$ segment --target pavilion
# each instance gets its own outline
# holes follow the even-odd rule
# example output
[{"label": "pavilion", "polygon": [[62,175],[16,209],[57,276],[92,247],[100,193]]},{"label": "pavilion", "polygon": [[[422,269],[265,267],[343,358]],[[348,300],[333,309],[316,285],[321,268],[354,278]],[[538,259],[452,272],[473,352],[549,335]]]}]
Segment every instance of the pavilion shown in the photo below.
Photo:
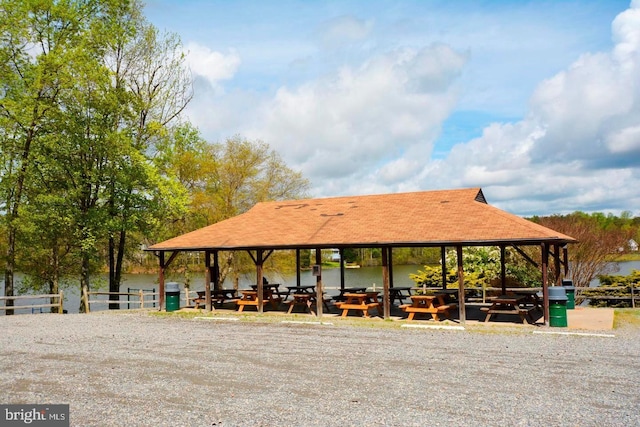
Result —
[{"label": "pavilion", "polygon": [[[531,262],[536,263],[521,250],[522,246],[538,246],[541,251],[541,268],[545,325],[549,320],[549,303],[548,286],[561,284],[562,277],[568,274],[567,244],[577,242],[573,238],[499,209],[488,204],[480,188],[462,189],[265,202],[259,203],[243,214],[150,246],[147,250],[155,253],[159,260],[159,285],[161,310],[164,302],[164,271],[180,251],[205,252],[205,279],[206,307],[211,310],[211,282],[218,283],[218,251],[247,251],[255,262],[259,312],[263,305],[263,263],[276,250],[297,250],[298,271],[300,249],[316,249],[316,264],[321,264],[321,249],[380,248],[382,255],[383,308],[385,319],[390,317],[389,290],[392,285],[392,249],[399,247],[441,247],[444,268],[444,252],[447,247],[456,247],[458,260],[459,308],[460,322],[466,321],[464,298],[464,270],[462,260],[462,248],[466,246],[498,246],[502,251],[502,288],[506,286],[504,249],[510,245]],[[321,273],[316,277],[317,315],[322,316],[323,287]],[[556,283],[549,284],[549,268],[555,268]],[[442,285],[446,287],[445,273]]]}]

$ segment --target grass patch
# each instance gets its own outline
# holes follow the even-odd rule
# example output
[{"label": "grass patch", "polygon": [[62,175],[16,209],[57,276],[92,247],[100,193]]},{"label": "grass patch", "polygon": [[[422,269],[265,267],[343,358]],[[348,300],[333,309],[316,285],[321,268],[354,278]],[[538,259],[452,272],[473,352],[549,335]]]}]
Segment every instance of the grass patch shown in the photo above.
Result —
[{"label": "grass patch", "polygon": [[621,309],[615,309],[614,314],[614,328],[631,327],[640,327],[640,309],[627,308]]}]

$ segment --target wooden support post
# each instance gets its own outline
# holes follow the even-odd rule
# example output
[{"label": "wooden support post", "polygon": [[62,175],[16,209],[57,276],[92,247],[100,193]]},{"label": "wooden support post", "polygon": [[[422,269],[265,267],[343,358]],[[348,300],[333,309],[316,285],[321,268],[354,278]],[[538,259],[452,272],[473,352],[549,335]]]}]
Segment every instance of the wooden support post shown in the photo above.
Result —
[{"label": "wooden support post", "polygon": [[301,264],[300,249],[296,249],[296,286],[301,286]]},{"label": "wooden support post", "polygon": [[158,255],[159,259],[159,297],[158,295],[159,306],[158,310],[161,311],[164,309],[165,299],[165,279],[164,275],[165,271],[165,251],[160,251]]},{"label": "wooden support post", "polygon": [[211,295],[211,252],[206,249],[205,253],[205,311],[212,311],[213,307]]},{"label": "wooden support post", "polygon": [[214,290],[218,290],[222,288],[222,284],[220,282],[220,274],[219,255],[219,251],[214,249],[213,254],[213,262],[212,275],[211,279],[214,285]]},{"label": "wooden support post", "polygon": [[459,289],[458,293],[459,307],[459,316],[461,324],[464,325],[466,324],[466,317],[465,298],[464,279],[463,256],[463,250],[462,246],[457,246],[456,249],[457,254],[458,272],[458,279]]},{"label": "wooden support post", "polygon": [[263,291],[263,252],[260,248],[256,252],[256,259],[257,281],[257,290],[258,306],[257,308],[259,313],[263,313],[264,294]]},{"label": "wooden support post", "polygon": [[341,290],[343,290],[345,286],[345,266],[344,253],[344,249],[340,247],[340,286]]},{"label": "wooden support post", "polygon": [[501,277],[502,295],[506,294],[506,248],[504,245],[500,245],[500,253],[501,273]]},{"label": "wooden support post", "polygon": [[383,291],[383,315],[384,319],[390,319],[390,297],[389,293],[390,285],[389,272],[389,268],[390,248],[386,247],[382,247],[382,269]]},{"label": "wooden support post", "polygon": [[562,249],[563,249],[563,257],[564,273],[564,277],[568,279],[569,273],[569,269],[568,250],[568,246],[569,245],[565,244]]},{"label": "wooden support post", "polygon": [[544,322],[545,326],[549,326],[549,302],[548,279],[548,262],[549,254],[548,247],[546,243],[541,243],[542,258],[541,267],[542,278],[543,292],[543,310]]},{"label": "wooden support post", "polygon": [[442,283],[442,288],[446,290],[447,284],[447,278],[446,257],[446,246],[441,246],[441,261]]},{"label": "wooden support post", "polygon": [[[322,279],[322,270],[321,267],[319,273],[316,277],[316,309],[317,317],[323,317],[323,301],[324,295]],[[315,265],[321,266],[322,262],[321,253],[321,249],[316,247]]]},{"label": "wooden support post", "polygon": [[555,282],[555,286],[562,286],[561,268],[560,251],[560,247],[558,243],[554,244],[554,264]]}]

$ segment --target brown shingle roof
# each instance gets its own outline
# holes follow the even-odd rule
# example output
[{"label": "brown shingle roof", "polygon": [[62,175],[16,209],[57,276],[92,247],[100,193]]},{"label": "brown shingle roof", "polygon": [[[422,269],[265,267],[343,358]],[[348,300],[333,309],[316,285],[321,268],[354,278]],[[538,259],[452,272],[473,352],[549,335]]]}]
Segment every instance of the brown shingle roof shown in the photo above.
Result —
[{"label": "brown shingle roof", "polygon": [[575,242],[572,238],[486,204],[481,188],[436,191],[267,202],[259,203],[247,212],[229,219],[151,246],[149,250],[262,249],[379,246],[433,246],[462,244],[467,245],[510,243],[533,244],[542,242],[561,243]]}]

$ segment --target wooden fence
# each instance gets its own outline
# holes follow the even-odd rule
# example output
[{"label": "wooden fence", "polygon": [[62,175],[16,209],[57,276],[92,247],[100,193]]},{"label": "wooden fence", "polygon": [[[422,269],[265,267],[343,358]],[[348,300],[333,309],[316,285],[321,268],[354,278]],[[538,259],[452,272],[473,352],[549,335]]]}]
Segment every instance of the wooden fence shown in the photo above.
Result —
[{"label": "wooden fence", "polygon": [[[145,303],[149,305],[159,303],[159,298],[153,298],[159,296],[159,292],[145,292],[141,289],[137,292],[112,292],[90,291],[83,290],[83,294],[82,296],[87,313],[90,312],[90,304],[135,304],[139,305],[139,308],[144,308]],[[102,299],[90,299],[91,296],[109,296],[112,295],[118,295],[118,300]],[[133,296],[138,297],[138,301],[124,300],[120,301],[119,296],[125,296],[129,297]]]},{"label": "wooden fence", "polygon": [[594,301],[601,301],[606,302],[608,306],[613,302],[620,302],[629,301],[632,308],[636,308],[636,301],[640,301],[640,296],[638,293],[637,286],[633,284],[626,286],[604,286],[583,288],[581,287],[575,289],[575,299],[588,299]]},{"label": "wooden fence", "polygon": [[[0,297],[0,301],[5,301],[5,304],[0,306],[0,310],[8,311],[22,309],[32,309],[32,313],[34,308],[49,308],[58,307],[58,313],[63,314],[63,303],[64,299],[62,290],[57,294],[24,295],[16,296],[4,296]],[[44,299],[46,298],[50,300],[53,298],[57,298],[58,302],[56,303],[36,304],[16,305],[11,306],[7,305],[6,301],[13,301],[14,305],[16,300],[20,301],[38,299]]]}]

